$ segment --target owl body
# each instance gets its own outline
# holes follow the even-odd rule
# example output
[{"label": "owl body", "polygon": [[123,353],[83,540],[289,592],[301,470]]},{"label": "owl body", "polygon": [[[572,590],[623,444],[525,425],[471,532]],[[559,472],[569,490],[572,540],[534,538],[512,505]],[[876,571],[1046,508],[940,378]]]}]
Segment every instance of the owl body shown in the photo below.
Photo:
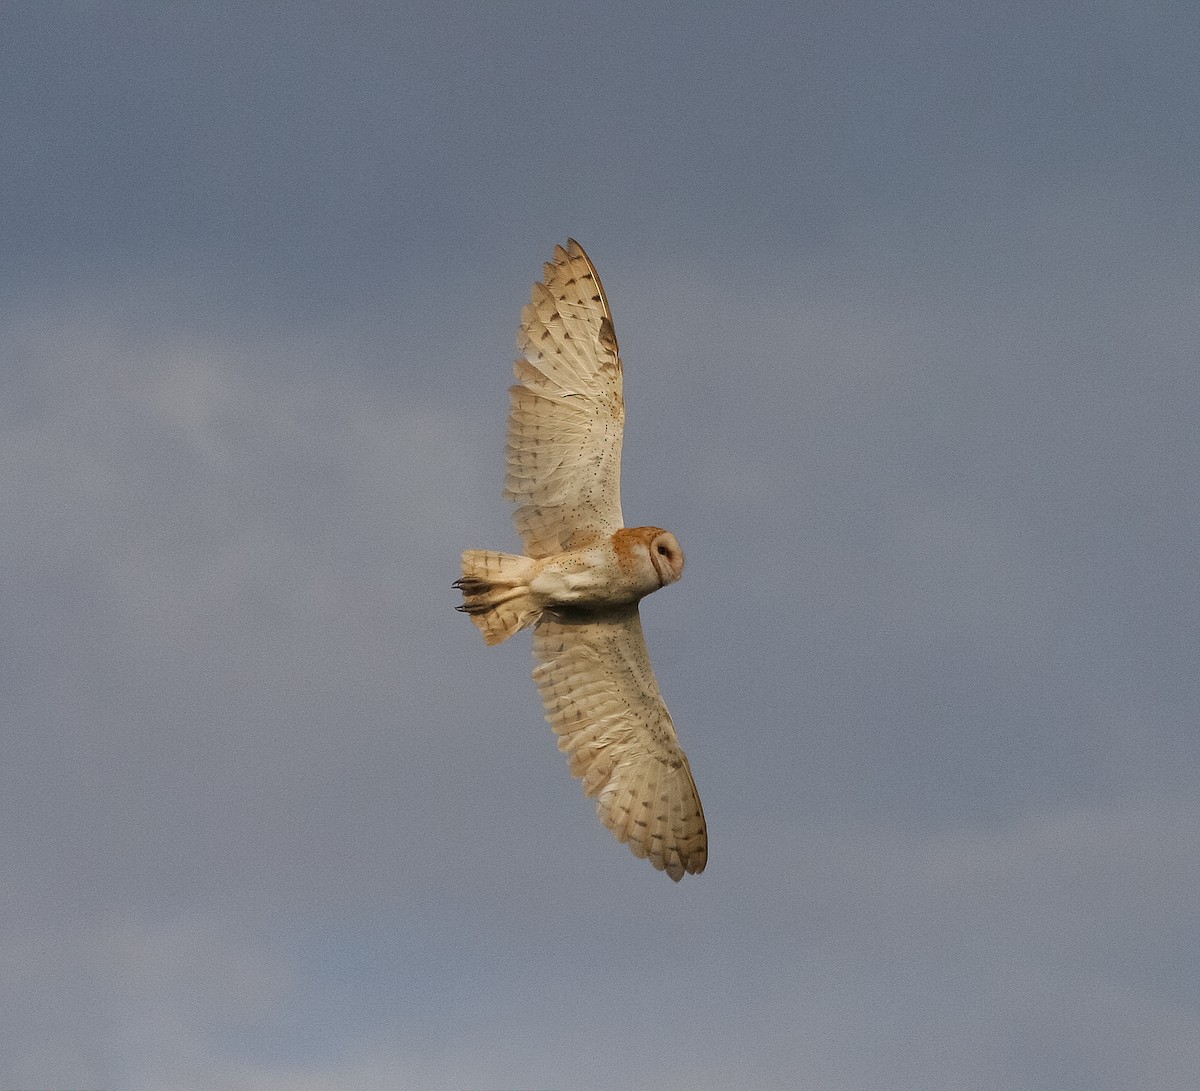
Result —
[{"label": "owl body", "polygon": [[539,568],[529,587],[545,608],[561,607],[588,610],[604,610],[636,603],[642,598],[681,577],[685,558],[673,535],[655,526],[618,530],[603,545],[551,556],[538,562]]},{"label": "owl body", "polygon": [[624,528],[620,502],[620,461],[625,412],[622,363],[608,302],[593,264],[578,244],[572,240],[557,248],[522,315],[515,385],[510,390],[505,496],[519,505],[514,516],[527,555],[468,549],[462,554],[461,606],[491,645],[532,626],[536,680],[549,721],[602,822],[635,853],[675,879],[704,870],[707,860],[707,831],[698,793],[650,664],[638,613],[639,600],[683,576],[684,556],[674,535],[656,526]]},{"label": "owl body", "polygon": [[635,605],[640,599],[681,577],[685,558],[673,534],[655,526],[618,529],[605,543],[537,559],[492,551],[470,550],[463,554],[463,575],[456,584],[465,596],[460,609],[471,617],[489,644],[499,643],[536,621],[547,611],[603,612]]}]

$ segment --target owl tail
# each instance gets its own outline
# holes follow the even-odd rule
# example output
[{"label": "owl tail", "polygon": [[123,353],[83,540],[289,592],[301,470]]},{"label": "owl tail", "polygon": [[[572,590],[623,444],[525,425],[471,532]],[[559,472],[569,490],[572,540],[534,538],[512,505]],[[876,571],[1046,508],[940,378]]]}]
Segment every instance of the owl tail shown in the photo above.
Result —
[{"label": "owl tail", "polygon": [[535,564],[531,558],[494,551],[468,550],[462,554],[462,577],[452,585],[463,592],[464,602],[455,609],[467,613],[482,633],[487,644],[498,644],[523,628],[536,622],[543,613],[528,586],[527,580],[532,576]]}]

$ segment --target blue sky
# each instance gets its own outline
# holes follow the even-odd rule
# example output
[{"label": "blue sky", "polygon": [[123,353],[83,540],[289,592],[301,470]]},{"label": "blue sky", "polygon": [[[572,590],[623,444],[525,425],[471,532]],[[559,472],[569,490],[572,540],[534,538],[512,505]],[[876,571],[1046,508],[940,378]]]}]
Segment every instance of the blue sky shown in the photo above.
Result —
[{"label": "blue sky", "polygon": [[[1190,4],[666,4],[196,5],[7,3],[1,10],[0,337],[0,725],[0,957],[4,1086],[122,1088],[754,1088],[906,1091],[1191,1088],[1200,1065],[1200,974],[1194,940],[1200,830],[1200,616],[1193,559],[1200,512],[1200,157],[1194,137],[1200,22]],[[711,835],[708,871],[676,885],[632,857],[598,824],[543,721],[525,636],[491,650],[452,608],[459,550],[518,544],[500,491],[506,398],[519,310],[553,245],[576,236],[603,274],[626,364],[625,515],[675,531],[689,557],[686,578],[642,608],[655,666],[703,795]]]}]

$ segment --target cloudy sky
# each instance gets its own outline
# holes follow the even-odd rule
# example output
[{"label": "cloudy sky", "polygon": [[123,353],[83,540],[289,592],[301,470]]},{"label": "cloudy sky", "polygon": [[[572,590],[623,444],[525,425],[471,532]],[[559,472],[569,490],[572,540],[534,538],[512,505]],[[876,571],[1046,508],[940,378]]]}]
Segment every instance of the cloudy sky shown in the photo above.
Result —
[{"label": "cloudy sky", "polygon": [[[1200,19],[1192,3],[602,3],[574,4],[5,4],[0,7],[0,739],[1,1085],[134,1091],[446,1088],[1112,1091],[1192,1088],[1200,1060],[1196,909],[1200,875],[1200,600],[1196,591],[1200,386]],[[504,418],[518,313],[553,246],[572,235],[587,247],[605,279],[626,363],[625,513],[673,529],[688,553],[687,577],[642,608],[657,671],[703,795],[712,845],[707,873],[673,884],[611,839],[565,768],[531,682],[528,636],[491,650],[452,605],[460,549],[518,545],[501,489]]]}]

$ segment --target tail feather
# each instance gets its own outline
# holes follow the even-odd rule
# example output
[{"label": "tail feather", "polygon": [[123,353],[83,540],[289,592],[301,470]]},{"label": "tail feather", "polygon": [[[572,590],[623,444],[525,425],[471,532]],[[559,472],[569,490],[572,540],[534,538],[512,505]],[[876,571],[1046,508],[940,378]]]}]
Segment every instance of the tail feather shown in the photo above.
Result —
[{"label": "tail feather", "polygon": [[452,585],[463,592],[464,600],[456,609],[469,615],[489,646],[500,643],[521,629],[536,622],[542,613],[527,585],[535,564],[531,558],[494,551],[468,550],[462,554],[462,577]]}]

